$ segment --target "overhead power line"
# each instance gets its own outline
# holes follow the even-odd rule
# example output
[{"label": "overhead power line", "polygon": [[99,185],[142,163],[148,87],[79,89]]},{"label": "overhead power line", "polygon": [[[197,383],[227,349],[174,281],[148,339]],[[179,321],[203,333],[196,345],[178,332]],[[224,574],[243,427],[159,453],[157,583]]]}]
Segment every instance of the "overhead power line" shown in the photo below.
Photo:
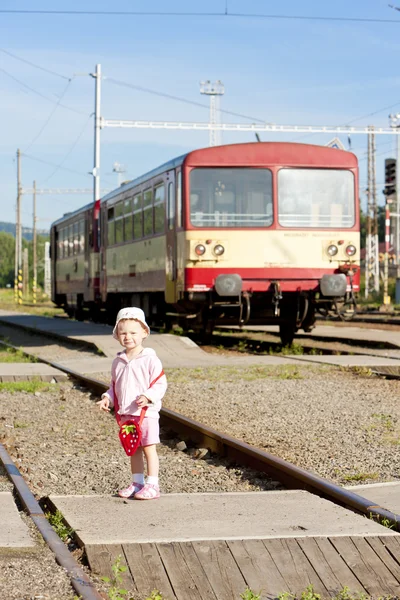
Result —
[{"label": "overhead power line", "polygon": [[85,123],[76,139],[67,152],[64,156],[60,163],[57,165],[52,165],[56,167],[54,169],[49,176],[48,176],[41,182],[41,186],[51,178],[53,177],[53,176],[58,170],[63,168],[62,166],[68,157],[72,152],[80,140],[92,116],[93,115],[89,115],[89,116]]},{"label": "overhead power line", "polygon": [[60,103],[60,102],[53,99],[43,94],[12,75],[4,69],[0,67],[0,71],[13,80],[27,89],[31,92],[48,101],[59,106],[76,113],[86,116],[87,114],[66,105]]},{"label": "overhead power line", "polygon": [[0,14],[25,14],[48,15],[72,15],[89,16],[93,15],[106,16],[145,16],[196,17],[213,17],[270,19],[323,21],[380,23],[399,24],[400,20],[359,17],[339,17],[298,15],[262,14],[256,13],[231,13],[226,11],[208,12],[150,11],[107,11],[85,10],[28,10],[22,9],[18,10],[6,9],[0,9]]},{"label": "overhead power line", "polygon": [[70,82],[71,78],[43,67],[25,59],[18,56],[0,47],[0,51],[15,59],[25,63],[33,67],[53,75],[67,80]]},{"label": "overhead power line", "polygon": [[53,163],[38,158],[28,154],[22,153],[21,154],[21,155],[32,160],[45,164],[50,166],[59,168],[63,170],[68,171],[72,173],[87,177],[88,176],[92,176],[88,173],[84,173],[71,169],[64,167],[62,167]]},{"label": "overhead power line", "polygon": [[[141,86],[117,80],[113,78],[107,77],[104,80],[115,84],[136,90],[177,101],[188,104],[208,109],[209,111],[209,105],[204,104],[199,102],[190,100],[185,98],[172,95],[162,92]],[[252,121],[252,122],[256,121],[264,124],[266,123],[265,119],[262,119],[222,109],[219,109],[221,113],[229,114],[235,116],[247,119]]]},{"label": "overhead power line", "polygon": [[43,125],[37,134],[27,147],[24,149],[24,153],[25,152],[34,145],[34,144],[40,136],[50,121],[57,109],[60,105],[62,99],[66,93],[69,86],[72,80],[68,80],[67,84],[60,97],[53,109],[51,111],[48,117],[45,121]]}]

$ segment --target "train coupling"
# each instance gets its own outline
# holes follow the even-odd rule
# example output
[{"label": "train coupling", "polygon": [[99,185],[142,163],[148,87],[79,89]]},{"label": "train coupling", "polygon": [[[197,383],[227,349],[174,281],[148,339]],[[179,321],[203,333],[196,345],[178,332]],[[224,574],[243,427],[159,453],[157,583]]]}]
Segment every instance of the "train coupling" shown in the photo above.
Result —
[{"label": "train coupling", "polygon": [[272,301],[274,305],[274,314],[275,318],[280,316],[280,308],[279,304],[282,299],[282,295],[280,286],[280,282],[275,281],[271,283],[273,290],[273,296]]}]

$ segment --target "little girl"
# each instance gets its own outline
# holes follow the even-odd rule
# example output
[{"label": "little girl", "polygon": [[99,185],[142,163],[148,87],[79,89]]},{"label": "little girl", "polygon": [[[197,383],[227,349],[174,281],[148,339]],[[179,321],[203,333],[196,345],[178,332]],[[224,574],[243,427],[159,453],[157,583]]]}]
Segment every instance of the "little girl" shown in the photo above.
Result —
[{"label": "little girl", "polygon": [[[101,410],[109,412],[114,405],[114,393],[118,401],[118,413],[121,417],[122,423],[133,417],[139,421],[139,417],[142,407],[148,406],[141,427],[142,433],[141,446],[130,458],[131,463],[132,481],[128,487],[119,491],[119,496],[125,498],[133,497],[139,500],[147,500],[159,498],[160,494],[158,482],[159,462],[156,448],[156,444],[160,442],[159,433],[159,413],[161,406],[161,401],[167,389],[167,383],[161,362],[153,349],[143,347],[142,342],[150,334],[150,330],[146,322],[144,313],[140,308],[130,307],[119,311],[113,333],[113,337],[118,340],[125,350],[119,353],[112,363],[110,388],[103,395],[99,405]],[[143,453],[146,459],[147,469],[147,480],[145,484]]]}]

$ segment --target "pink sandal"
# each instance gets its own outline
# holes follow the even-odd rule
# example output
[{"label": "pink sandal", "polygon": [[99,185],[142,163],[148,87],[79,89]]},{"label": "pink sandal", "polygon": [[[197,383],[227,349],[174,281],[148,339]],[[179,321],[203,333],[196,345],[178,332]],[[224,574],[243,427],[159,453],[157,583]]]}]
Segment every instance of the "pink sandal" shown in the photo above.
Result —
[{"label": "pink sandal", "polygon": [[134,498],[138,500],[146,500],[157,499],[160,497],[160,493],[159,486],[148,483],[146,483],[136,494],[135,492]]},{"label": "pink sandal", "polygon": [[118,491],[118,495],[122,498],[129,498],[133,496],[140,491],[141,491],[144,486],[145,485],[136,482],[132,482],[128,487]]}]

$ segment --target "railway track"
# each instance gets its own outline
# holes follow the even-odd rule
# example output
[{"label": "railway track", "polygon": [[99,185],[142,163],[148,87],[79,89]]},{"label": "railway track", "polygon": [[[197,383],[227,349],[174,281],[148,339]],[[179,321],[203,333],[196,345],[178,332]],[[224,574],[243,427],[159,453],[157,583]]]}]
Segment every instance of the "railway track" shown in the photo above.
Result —
[{"label": "railway track", "polygon": [[[184,416],[176,412],[165,408],[162,412],[161,418],[163,427],[170,429],[186,440],[190,440],[200,446],[208,448],[213,452],[239,465],[246,465],[253,469],[266,474],[282,482],[287,488],[298,489],[304,489],[369,517],[373,516],[379,521],[390,521],[396,529],[400,531],[400,516],[372,503],[349,490],[344,489],[318,476],[279,458],[267,452],[260,450],[233,437]],[[64,372],[97,395],[103,392],[108,386],[103,382],[89,377],[53,361],[40,359],[44,362]],[[6,462],[10,465],[10,472],[16,472],[16,468],[7,458]],[[96,598],[96,596],[88,596],[82,595],[82,588],[79,592],[83,598]]]},{"label": "railway track", "polygon": [[[354,493],[330,482],[310,472],[269,453],[258,449],[238,439],[205,425],[167,408],[162,408],[160,415],[162,427],[169,429],[186,439],[210,450],[218,455],[238,464],[266,474],[280,481],[289,489],[304,489],[370,517],[374,516],[378,519],[390,520],[400,532],[400,516],[376,505]],[[43,362],[63,372],[92,392],[99,396],[108,389],[108,385],[103,382],[87,376],[53,361],[40,359]],[[19,349],[9,344],[5,344],[14,349]]]}]

